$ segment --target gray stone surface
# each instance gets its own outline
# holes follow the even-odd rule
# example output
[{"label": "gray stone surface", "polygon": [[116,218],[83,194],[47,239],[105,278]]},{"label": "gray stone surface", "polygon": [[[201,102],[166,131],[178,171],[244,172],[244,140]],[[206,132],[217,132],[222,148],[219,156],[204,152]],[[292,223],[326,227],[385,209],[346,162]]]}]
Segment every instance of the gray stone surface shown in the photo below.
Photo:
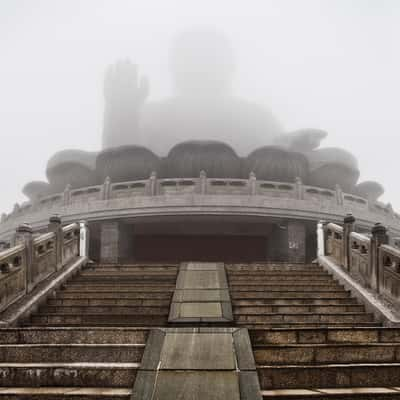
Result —
[{"label": "gray stone surface", "polygon": [[183,372],[177,371],[161,371],[158,375],[156,388],[152,399],[157,400],[219,400],[223,399],[236,400],[240,400],[239,381],[238,373],[234,371],[187,371]]},{"label": "gray stone surface", "polygon": [[224,263],[200,262],[189,262],[180,264],[179,274],[177,278],[175,291],[173,296],[173,300],[170,306],[169,321],[186,323],[191,322],[206,322],[210,323],[228,321],[233,320],[233,316]]},{"label": "gray stone surface", "polygon": [[215,318],[223,316],[222,311],[221,303],[217,302],[185,302],[180,305],[180,317],[185,318],[201,318]]},{"label": "gray stone surface", "polygon": [[235,364],[232,335],[228,333],[182,333],[167,333],[165,339],[161,355],[161,360],[160,369],[189,370],[235,370]]}]

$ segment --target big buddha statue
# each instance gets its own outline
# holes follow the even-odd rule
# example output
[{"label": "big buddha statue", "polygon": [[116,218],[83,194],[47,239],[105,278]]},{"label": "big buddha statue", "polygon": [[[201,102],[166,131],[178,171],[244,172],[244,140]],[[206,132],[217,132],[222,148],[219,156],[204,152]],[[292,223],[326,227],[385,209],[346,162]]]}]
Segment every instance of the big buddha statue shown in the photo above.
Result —
[{"label": "big buddha statue", "polygon": [[293,132],[286,132],[282,125],[270,111],[263,106],[238,97],[234,92],[235,56],[228,39],[222,34],[212,29],[192,29],[177,35],[171,47],[169,63],[174,92],[172,96],[166,99],[152,102],[148,101],[151,86],[146,78],[139,76],[138,67],[128,60],[120,61],[108,68],[104,85],[105,105],[102,150],[96,153],[79,150],[65,150],[57,153],[49,160],[46,172],[49,183],[35,181],[26,185],[24,192],[31,199],[50,193],[61,192],[66,186],[74,188],[99,184],[108,178],[115,182],[146,179],[155,171],[160,178],[197,177],[202,170],[210,177],[223,178],[247,178],[252,172],[258,179],[285,182],[293,182],[299,179],[304,183],[334,190],[340,187],[343,191],[360,195],[374,201],[383,193],[383,189],[378,183],[369,181],[356,185],[360,174],[356,158],[346,150],[338,148],[320,148],[321,141],[327,136],[327,132],[317,129],[303,129]]}]

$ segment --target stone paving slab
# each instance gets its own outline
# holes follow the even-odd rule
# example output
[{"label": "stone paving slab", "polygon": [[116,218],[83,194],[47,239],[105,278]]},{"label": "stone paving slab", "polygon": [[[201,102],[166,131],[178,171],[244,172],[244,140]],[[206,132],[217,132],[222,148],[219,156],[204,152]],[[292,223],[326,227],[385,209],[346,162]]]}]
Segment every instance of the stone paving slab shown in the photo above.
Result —
[{"label": "stone paving slab", "polygon": [[170,307],[169,318],[169,322],[178,323],[211,323],[228,322],[233,320],[232,308],[224,264],[223,263],[199,262],[187,262],[180,265],[179,271],[176,283],[176,287]]}]

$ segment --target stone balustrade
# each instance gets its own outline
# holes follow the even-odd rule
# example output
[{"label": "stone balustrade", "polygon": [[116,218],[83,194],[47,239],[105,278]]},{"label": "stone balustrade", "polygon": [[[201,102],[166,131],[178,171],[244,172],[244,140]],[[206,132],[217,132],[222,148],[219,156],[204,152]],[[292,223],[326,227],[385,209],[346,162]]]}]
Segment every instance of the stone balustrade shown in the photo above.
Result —
[{"label": "stone balustrade", "polygon": [[[67,220],[86,219],[97,213],[102,213],[105,219],[107,211],[114,208],[122,209],[143,208],[157,203],[160,208],[163,204],[165,209],[189,202],[189,197],[198,199],[194,207],[199,203],[214,202],[216,207],[223,208],[230,198],[232,203],[244,205],[253,203],[260,211],[260,206],[269,203],[268,208],[274,207],[272,203],[279,201],[285,210],[298,210],[296,217],[318,220],[324,214],[326,219],[339,220],[347,213],[352,212],[360,220],[366,221],[365,226],[371,227],[374,221],[379,220],[391,228],[394,234],[400,235],[400,215],[396,214],[391,207],[380,203],[371,203],[361,197],[345,193],[338,187],[333,190],[304,185],[299,178],[293,183],[257,180],[255,174],[251,173],[248,179],[207,178],[205,171],[197,178],[187,178],[161,179],[153,172],[149,179],[124,182],[112,182],[108,177],[103,184],[73,189],[68,185],[63,192],[45,196],[33,202],[14,207],[13,211],[8,215],[3,214],[0,223],[0,239],[7,239],[17,226],[26,220],[38,229],[42,228],[49,215],[57,213]],[[174,200],[175,204],[170,204]]]},{"label": "stone balustrade", "polygon": [[319,245],[325,248],[324,254],[333,258],[336,264],[340,266],[351,276],[365,287],[374,291],[378,294],[383,296],[393,303],[400,304],[400,249],[392,246],[388,245],[388,237],[386,228],[380,224],[375,224],[372,229],[370,234],[360,234],[355,231],[356,221],[352,215],[345,216],[343,227],[333,223],[319,224],[319,229],[323,229],[324,243]]},{"label": "stone balustrade", "polygon": [[80,242],[81,230],[87,230],[86,225],[74,223],[64,227],[61,224],[61,220],[57,217],[51,217],[49,225],[49,231],[34,238],[32,227],[27,224],[22,224],[17,228],[14,241],[15,245],[6,250],[0,251],[0,311],[4,310],[14,302],[26,294],[31,292],[36,286],[51,275],[68,264],[75,258],[80,255]]}]

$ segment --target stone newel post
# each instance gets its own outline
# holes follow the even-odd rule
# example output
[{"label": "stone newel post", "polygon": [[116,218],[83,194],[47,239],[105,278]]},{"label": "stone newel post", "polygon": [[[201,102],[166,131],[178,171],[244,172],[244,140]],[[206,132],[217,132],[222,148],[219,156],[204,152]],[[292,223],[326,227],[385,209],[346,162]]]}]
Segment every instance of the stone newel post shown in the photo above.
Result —
[{"label": "stone newel post", "polygon": [[62,265],[63,243],[63,233],[62,228],[61,219],[59,216],[55,215],[50,217],[48,227],[48,231],[50,232],[54,232],[55,236],[55,240],[56,260],[56,270],[57,270],[61,269]]},{"label": "stone newel post", "polygon": [[350,272],[351,264],[351,242],[350,238],[351,232],[355,231],[355,219],[353,215],[351,214],[347,214],[344,219],[343,232],[343,267],[349,272]]},{"label": "stone newel post", "polygon": [[370,254],[371,282],[370,282],[372,290],[373,288],[378,293],[380,293],[381,283],[382,278],[380,269],[379,256],[379,247],[383,244],[388,244],[387,228],[379,223],[378,223],[373,226],[372,231],[371,245]]},{"label": "stone newel post", "polygon": [[82,257],[89,257],[89,231],[87,221],[80,221],[79,226],[80,224],[80,236],[79,251],[79,255]]},{"label": "stone newel post", "polygon": [[34,280],[34,274],[35,274],[33,262],[34,255],[33,252],[33,231],[32,227],[28,224],[24,223],[24,224],[18,226],[16,230],[15,240],[15,244],[25,244],[25,252],[26,274],[26,288],[29,293],[32,288],[32,284]]}]

